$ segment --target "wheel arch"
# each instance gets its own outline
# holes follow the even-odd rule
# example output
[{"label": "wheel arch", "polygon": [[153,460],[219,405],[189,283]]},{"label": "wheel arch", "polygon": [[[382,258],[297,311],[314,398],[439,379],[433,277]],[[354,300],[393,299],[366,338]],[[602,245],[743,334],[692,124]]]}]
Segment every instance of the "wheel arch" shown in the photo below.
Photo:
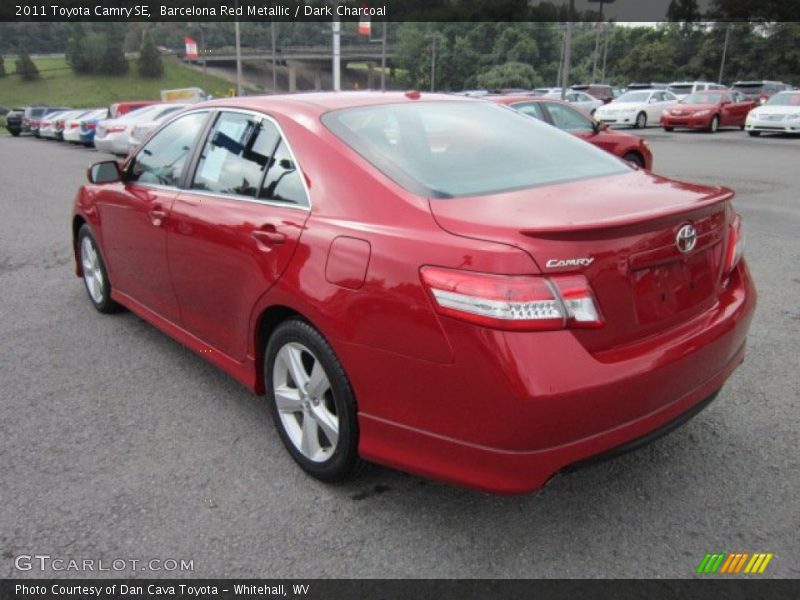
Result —
[{"label": "wheel arch", "polygon": [[254,330],[255,382],[255,392],[261,395],[265,394],[264,367],[266,345],[273,331],[283,322],[292,318],[300,318],[319,330],[306,316],[294,308],[281,304],[274,304],[265,308],[257,318]]},{"label": "wheel arch", "polygon": [[78,242],[78,235],[81,227],[88,222],[82,215],[78,214],[73,216],[71,227],[72,227],[72,239],[73,253],[75,260],[75,272],[78,277],[82,277],[83,273],[79,255]]}]

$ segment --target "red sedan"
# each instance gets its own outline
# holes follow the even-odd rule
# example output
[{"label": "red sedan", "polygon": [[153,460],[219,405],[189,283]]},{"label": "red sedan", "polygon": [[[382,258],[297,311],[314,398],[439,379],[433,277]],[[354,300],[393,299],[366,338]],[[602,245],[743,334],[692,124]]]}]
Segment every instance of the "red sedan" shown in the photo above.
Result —
[{"label": "red sedan", "polygon": [[745,99],[739,92],[723,90],[712,90],[690,94],[677,103],[663,112],[661,119],[661,123],[665,131],[672,131],[677,128],[692,129],[699,129],[714,133],[721,127],[737,127],[744,129],[746,118],[750,110],[758,106],[757,102]]},{"label": "red sedan", "polygon": [[688,419],[714,398],[741,360],[757,297],[742,255],[740,224],[729,189],[676,182],[638,169],[551,126],[481,100],[413,92],[314,94],[217,100],[193,106],[156,130],[124,163],[99,162],[88,171],[91,183],[78,190],[72,223],[77,271],[96,310],[108,314],[124,306],[266,398],[279,434],[292,458],[311,475],[326,481],[342,480],[366,460],[492,492],[515,493],[539,489],[556,473],[598,456],[638,445]]},{"label": "red sedan", "polygon": [[653,164],[652,153],[646,140],[634,135],[610,129],[606,124],[602,124],[564,102],[537,96],[494,96],[485,98],[496,103],[509,106],[520,112],[551,124],[617,156],[648,170],[652,169]]}]

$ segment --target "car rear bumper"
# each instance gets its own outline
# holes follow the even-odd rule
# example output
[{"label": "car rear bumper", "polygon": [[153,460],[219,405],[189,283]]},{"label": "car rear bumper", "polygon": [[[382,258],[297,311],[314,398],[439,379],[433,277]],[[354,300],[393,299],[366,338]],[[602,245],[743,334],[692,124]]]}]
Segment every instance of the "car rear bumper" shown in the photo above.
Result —
[{"label": "car rear bumper", "polygon": [[743,359],[746,335],[755,307],[755,291],[745,265],[741,263],[717,306],[662,340],[651,340],[599,358],[587,352],[568,331],[555,332],[532,343],[530,334],[496,335],[487,331],[482,342],[501,355],[493,366],[485,356],[459,365],[458,339],[453,339],[456,356],[454,365],[424,364],[419,360],[377,355],[375,350],[346,344],[334,344],[353,380],[359,403],[360,453],[365,459],[461,485],[496,493],[523,493],[537,490],[559,471],[649,436],[684,416],[717,392]]}]

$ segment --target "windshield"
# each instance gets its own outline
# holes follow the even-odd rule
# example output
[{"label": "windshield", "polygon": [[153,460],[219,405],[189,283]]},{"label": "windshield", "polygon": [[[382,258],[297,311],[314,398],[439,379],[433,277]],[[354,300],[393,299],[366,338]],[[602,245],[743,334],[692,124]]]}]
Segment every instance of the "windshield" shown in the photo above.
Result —
[{"label": "windshield", "polygon": [[688,104],[714,104],[718,103],[723,92],[699,92],[686,96],[681,103]]},{"label": "windshield", "polygon": [[687,94],[691,92],[693,88],[693,84],[678,84],[676,85],[671,85],[666,89],[674,94]]},{"label": "windshield", "polygon": [[741,91],[749,94],[760,92],[764,87],[763,83],[759,82],[741,82],[733,85],[733,89]]},{"label": "windshield", "polygon": [[636,103],[647,102],[650,96],[650,92],[630,92],[623,94],[613,101],[621,103],[624,102]]},{"label": "windshield", "polygon": [[766,103],[766,105],[798,106],[800,106],[800,92],[792,93],[783,92],[773,95]]},{"label": "windshield", "polygon": [[417,195],[439,198],[484,195],[566,181],[629,172],[629,167],[611,155],[551,126],[504,107],[482,102],[419,102],[411,104],[386,104],[333,111],[322,116],[323,123],[338,137],[395,182]]}]

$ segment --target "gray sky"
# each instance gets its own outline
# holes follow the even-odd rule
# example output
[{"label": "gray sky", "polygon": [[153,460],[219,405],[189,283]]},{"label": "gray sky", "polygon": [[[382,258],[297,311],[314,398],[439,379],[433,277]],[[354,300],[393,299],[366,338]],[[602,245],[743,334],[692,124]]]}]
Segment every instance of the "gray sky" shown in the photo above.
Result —
[{"label": "gray sky", "polygon": [[[620,21],[656,21],[665,20],[670,0],[616,0],[610,4],[604,4],[603,11],[607,19],[614,19]],[[575,0],[575,10],[598,10],[599,3],[590,3],[586,0]],[[699,10],[703,12],[707,10],[712,0],[698,0]],[[561,0],[565,3],[569,0]]]}]

